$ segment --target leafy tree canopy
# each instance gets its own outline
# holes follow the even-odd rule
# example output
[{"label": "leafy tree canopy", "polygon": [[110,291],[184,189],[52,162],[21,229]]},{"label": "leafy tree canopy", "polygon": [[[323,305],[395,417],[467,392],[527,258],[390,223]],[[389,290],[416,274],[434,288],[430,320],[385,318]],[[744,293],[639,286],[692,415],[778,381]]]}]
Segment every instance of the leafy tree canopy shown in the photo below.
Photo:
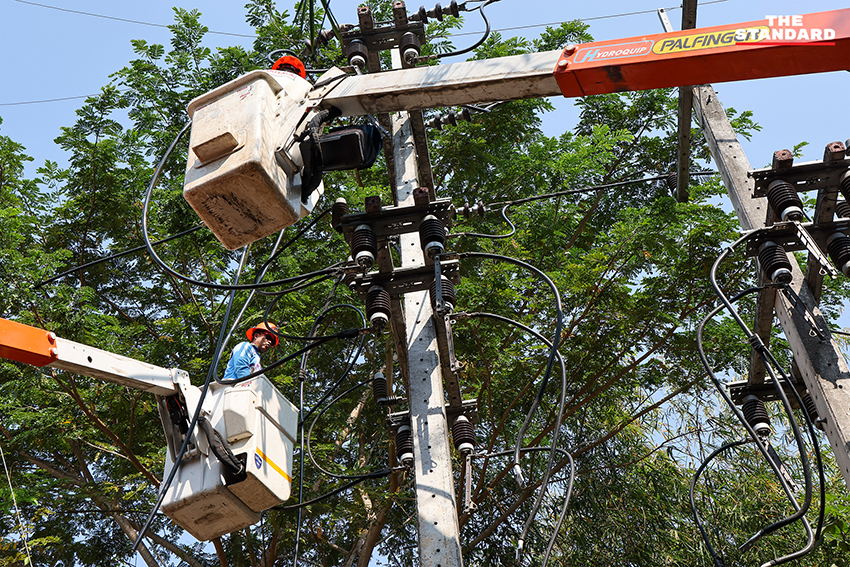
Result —
[{"label": "leafy tree canopy", "polygon": [[[511,205],[505,213],[517,229],[509,238],[491,239],[475,235],[508,233],[495,205],[485,218],[457,218],[451,250],[496,253],[530,262],[553,280],[563,298],[564,323],[559,346],[566,370],[566,410],[557,445],[575,458],[576,475],[570,504],[554,545],[552,565],[712,565],[691,518],[687,491],[695,468],[716,446],[743,435],[715,396],[696,354],[695,327],[716,302],[707,271],[739,229],[734,216],[715,204],[723,190],[717,178],[693,178],[689,203],[676,203],[664,182],[642,182]],[[0,316],[51,330],[57,335],[166,367],[182,367],[198,385],[208,371],[229,294],[186,284],[161,271],[143,252],[100,263],[45,285],[32,285],[65,270],[142,244],[141,203],[156,163],[187,120],[187,101],[250,70],[268,67],[273,49],[299,49],[312,27],[304,2],[285,12],[271,0],[251,0],[245,18],[257,30],[253,48],[205,48],[201,13],[176,7],[170,46],[133,41],[136,56],[76,112],[78,117],[55,141],[68,154],[67,168],[46,161],[32,180],[24,177],[25,148],[0,135]],[[164,443],[157,407],[152,395],[58,370],[33,368],[5,360],[0,363],[0,439],[10,483],[0,487],[0,565],[116,565],[129,560],[130,542],[154,503],[162,479]],[[579,101],[580,121],[560,136],[547,137],[540,128],[552,106],[544,99],[499,104],[468,122],[428,132],[436,192],[462,208],[464,202],[502,203],[533,196],[666,174],[675,169],[676,99],[671,89],[587,97]],[[515,265],[471,258],[463,260],[454,331],[463,397],[478,402],[477,449],[487,454],[512,449],[545,371],[548,349],[539,339],[516,326],[477,314],[496,313],[552,337],[555,300],[541,280]],[[300,521],[300,565],[366,565],[374,556],[402,565],[416,564],[415,499],[409,474],[370,480],[305,509]],[[751,446],[722,453],[697,485],[697,504],[726,565],[757,565],[801,547],[805,537],[798,525],[778,530],[744,555],[736,547],[767,524],[791,513],[778,483]],[[509,457],[476,458],[472,471],[473,510],[460,515],[462,545],[467,565],[513,565],[518,539],[547,465],[545,453],[531,453],[523,459],[528,487],[515,485]],[[310,445],[317,462],[341,475],[377,470],[394,461],[394,449],[385,427],[386,411],[375,404],[368,389],[356,389],[327,408],[313,432]],[[357,344],[334,340],[310,355],[305,380],[306,407],[317,405],[340,376],[339,393],[392,361],[392,340],[371,334],[351,373],[344,373]],[[231,566],[290,565],[296,548],[296,513],[272,509],[257,526],[222,537],[222,552]],[[265,312],[294,335],[306,335],[324,305],[360,301],[332,278],[282,296],[254,296],[241,322],[246,327],[261,321]],[[225,250],[207,230],[199,230],[162,246],[161,254],[179,273],[218,283],[232,282],[239,255]],[[272,261],[265,279],[281,279],[336,264],[349,254],[345,241],[322,219]],[[805,564],[847,566],[850,502],[827,450],[827,519],[824,539]],[[166,164],[151,206],[151,236],[156,241],[199,223],[182,196],[184,162],[176,157]],[[214,552],[159,515],[145,543],[147,564],[207,566],[220,563]],[[587,25],[572,21],[529,41],[492,34],[471,56],[475,60],[545,50],[591,39]],[[540,565],[564,497],[570,465],[562,454],[555,464],[553,481],[525,543],[524,565]],[[746,372],[750,347],[729,319],[719,315],[708,326],[705,349],[717,372],[738,377]],[[342,195],[357,209],[369,194],[393,201],[383,161],[367,171],[326,174],[324,207]],[[560,380],[556,371],[522,440],[525,446],[549,446],[555,428]],[[754,284],[752,264],[738,254],[723,264],[721,282],[731,293]],[[297,481],[305,501],[326,493],[338,484],[308,461]],[[272,251],[272,237],[252,245],[242,281],[254,281]],[[298,360],[269,373],[288,398],[298,400]],[[451,18],[428,27],[435,52],[451,51]],[[321,333],[359,326],[355,312],[341,309],[325,318]],[[799,479],[799,459],[780,437],[788,423],[777,415],[776,447]],[[334,38],[309,63],[316,67],[345,64]],[[825,311],[832,316],[848,294],[835,284],[824,293]],[[750,112],[729,111],[740,136],[759,128]],[[711,159],[694,130],[695,171]],[[390,14],[389,2],[374,1],[375,14]],[[273,360],[301,346],[284,342]],[[752,318],[753,301],[740,302],[742,315]],[[306,219],[284,233],[287,240],[312,219]],[[395,371],[396,394],[404,397],[402,379]],[[239,292],[236,309],[249,300]],[[325,15],[317,8],[314,29]]]}]

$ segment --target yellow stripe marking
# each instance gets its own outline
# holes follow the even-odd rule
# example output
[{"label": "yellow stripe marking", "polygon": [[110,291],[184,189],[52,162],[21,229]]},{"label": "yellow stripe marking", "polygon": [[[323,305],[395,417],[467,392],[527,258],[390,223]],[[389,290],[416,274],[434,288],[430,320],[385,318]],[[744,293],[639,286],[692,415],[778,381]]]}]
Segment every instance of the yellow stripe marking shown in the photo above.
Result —
[{"label": "yellow stripe marking", "polygon": [[262,451],[258,446],[256,449],[258,455],[267,463],[277,472],[283,476],[288,482],[292,483],[292,478],[282,469],[278,466],[266,455]]}]

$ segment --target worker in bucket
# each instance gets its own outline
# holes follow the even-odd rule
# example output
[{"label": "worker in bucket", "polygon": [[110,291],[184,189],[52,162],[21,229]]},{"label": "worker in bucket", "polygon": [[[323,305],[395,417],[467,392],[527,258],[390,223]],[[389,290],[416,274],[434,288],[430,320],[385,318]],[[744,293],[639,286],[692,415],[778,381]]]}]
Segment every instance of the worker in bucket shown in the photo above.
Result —
[{"label": "worker in bucket", "polygon": [[260,358],[265,352],[278,345],[277,326],[272,323],[263,323],[248,329],[246,333],[248,340],[239,344],[234,348],[224,373],[224,381],[236,380],[258,371],[262,368]]}]

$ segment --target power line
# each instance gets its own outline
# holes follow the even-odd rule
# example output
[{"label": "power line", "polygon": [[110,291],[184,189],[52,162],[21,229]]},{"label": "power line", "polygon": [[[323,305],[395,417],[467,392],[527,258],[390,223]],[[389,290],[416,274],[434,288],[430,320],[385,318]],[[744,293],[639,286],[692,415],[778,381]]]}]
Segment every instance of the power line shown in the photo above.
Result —
[{"label": "power line", "polygon": [[[584,22],[597,20],[610,19],[620,17],[645,14],[656,13],[658,9],[646,10],[622,13],[599,16],[583,18],[579,18],[569,21],[579,21]],[[557,22],[534,24],[496,29],[495,32],[509,31],[532,28],[557,26],[569,22],[568,21]],[[452,34],[453,37],[472,35],[479,35],[483,32],[465,32],[461,33]],[[711,1],[702,3],[701,6],[725,2],[730,0],[713,0]],[[680,9],[680,5],[672,7],[662,8],[667,11],[671,10]]]},{"label": "power line", "polygon": [[0,444],[0,458],[2,458],[2,462],[7,478],[12,499],[21,530],[21,536],[30,565],[32,565],[32,559],[31,559],[27,533],[23,523],[16,499],[15,492],[12,483],[10,472],[5,460],[5,455]]},{"label": "power line", "polygon": [[[78,99],[82,99],[99,96],[103,93],[96,93],[98,94],[82,95],[41,100],[6,103],[0,103],[0,106],[8,106],[23,105],[54,102]],[[116,89],[120,92],[125,92],[132,89],[126,88],[124,89]],[[22,0],[15,0],[20,1]]]},{"label": "power line", "polygon": [[[141,21],[94,13],[75,10],[49,5],[37,3],[26,0],[15,0],[16,2],[65,12],[124,22],[163,28],[169,28],[169,25]],[[207,33],[240,37],[251,38],[255,38],[257,35],[251,35],[227,32],[208,30]]]}]

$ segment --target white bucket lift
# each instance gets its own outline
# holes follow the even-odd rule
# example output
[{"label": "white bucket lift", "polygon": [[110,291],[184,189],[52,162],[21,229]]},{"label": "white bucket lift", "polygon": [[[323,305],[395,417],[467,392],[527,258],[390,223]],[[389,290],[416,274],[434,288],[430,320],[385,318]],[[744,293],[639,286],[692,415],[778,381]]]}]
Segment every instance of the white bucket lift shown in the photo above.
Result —
[{"label": "white bucket lift", "polygon": [[295,136],[296,129],[304,123],[310,110],[306,102],[311,84],[301,77],[287,71],[257,70],[246,74],[194,99],[187,108],[192,124],[184,189],[184,198],[227,249],[234,250],[293,224],[311,212],[324,190],[321,184],[304,203],[301,199],[301,172],[303,161]]},{"label": "white bucket lift", "polygon": [[[203,404],[202,413],[213,427],[229,444],[231,451],[245,464],[245,472],[237,477],[213,455],[205,434],[197,427],[195,436],[196,449],[185,456],[163,500],[162,511],[199,540],[208,540],[254,524],[260,520],[260,512],[285,501],[290,496],[293,446],[297,433],[298,409],[281,394],[264,375],[233,386],[211,385]],[[169,475],[183,438],[175,429],[164,400],[160,397],[160,411],[166,433],[167,445],[165,475]],[[188,415],[192,414],[200,396],[200,389],[188,384],[188,380],[177,380],[186,401]]]}]

